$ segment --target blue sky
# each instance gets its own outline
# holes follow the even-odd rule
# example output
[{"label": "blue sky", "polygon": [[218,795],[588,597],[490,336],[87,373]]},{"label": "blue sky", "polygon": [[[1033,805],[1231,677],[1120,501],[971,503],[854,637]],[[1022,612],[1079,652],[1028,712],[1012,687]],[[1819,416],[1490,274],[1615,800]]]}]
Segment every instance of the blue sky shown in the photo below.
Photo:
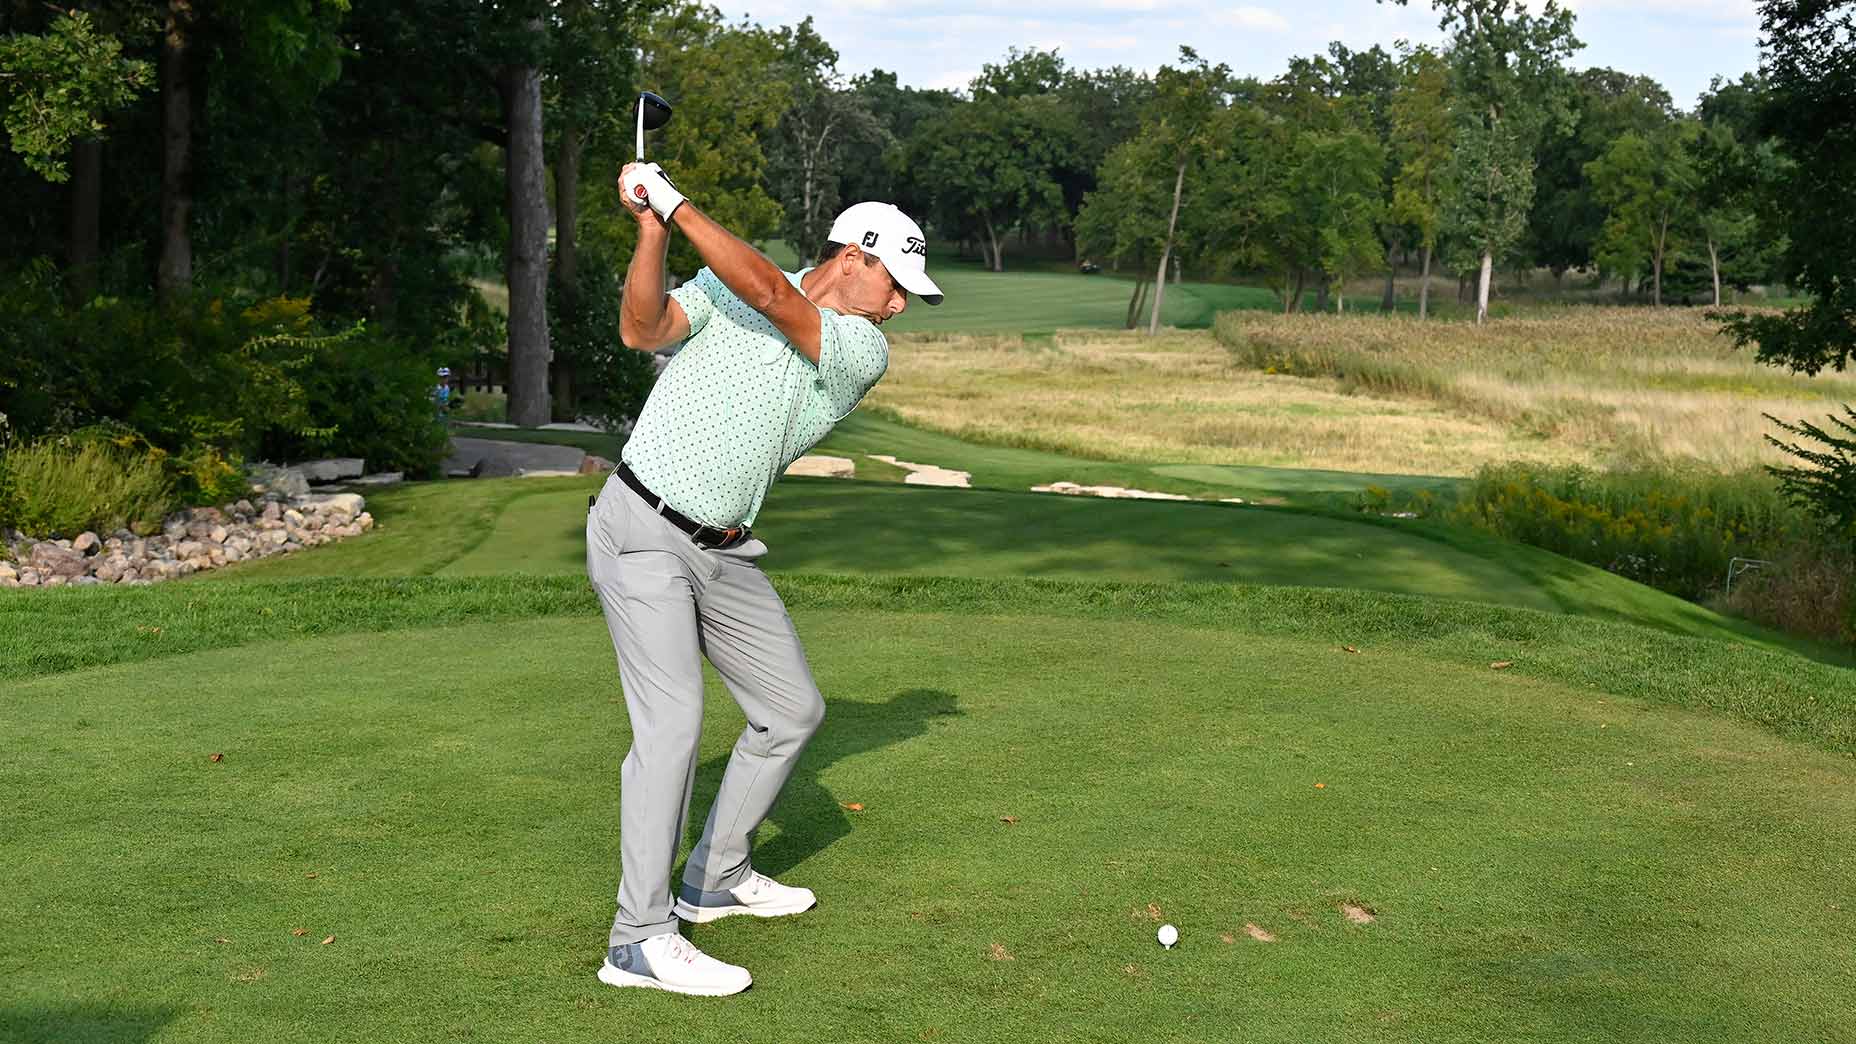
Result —
[{"label": "blue sky", "polygon": [[[851,74],[878,67],[896,72],[905,85],[963,88],[984,63],[1001,58],[1010,46],[1057,48],[1072,67],[1094,68],[1123,65],[1149,71],[1173,59],[1182,43],[1242,74],[1270,78],[1285,70],[1288,57],[1323,52],[1331,39],[1357,49],[1399,41],[1438,42],[1437,17],[1422,3],[1406,8],[1357,0],[1010,0],[766,0],[750,6],[736,0],[717,5],[732,19],[746,17],[767,26],[795,23],[810,13],[822,34],[841,53],[840,70]],[[1753,0],[1572,0],[1578,37],[1587,45],[1572,60],[1574,67],[1605,66],[1654,77],[1670,91],[1679,107],[1691,108],[1714,74],[1734,77],[1758,67],[1758,20]]]}]

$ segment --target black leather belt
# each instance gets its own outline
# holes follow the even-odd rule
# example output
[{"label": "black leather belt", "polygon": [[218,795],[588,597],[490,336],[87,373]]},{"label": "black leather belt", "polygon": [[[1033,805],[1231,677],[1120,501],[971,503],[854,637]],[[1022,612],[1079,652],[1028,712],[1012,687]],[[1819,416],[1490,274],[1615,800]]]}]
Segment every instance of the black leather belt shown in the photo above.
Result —
[{"label": "black leather belt", "polygon": [[682,515],[649,490],[627,465],[620,463],[615,472],[621,480],[642,498],[653,510],[688,535],[698,546],[710,549],[725,549],[733,547],[749,539],[750,530],[746,527],[719,528],[702,524]]}]

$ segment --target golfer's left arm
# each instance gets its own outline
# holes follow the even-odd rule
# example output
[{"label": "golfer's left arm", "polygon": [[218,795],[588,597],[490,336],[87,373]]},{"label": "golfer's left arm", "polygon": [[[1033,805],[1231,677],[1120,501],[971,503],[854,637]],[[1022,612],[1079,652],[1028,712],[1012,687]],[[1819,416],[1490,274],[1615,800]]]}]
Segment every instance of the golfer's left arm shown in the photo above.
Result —
[{"label": "golfer's left arm", "polygon": [[822,319],[819,309],[792,285],[785,274],[770,260],[686,201],[672,214],[672,222],[687,237],[701,258],[731,292],[763,315],[812,363],[819,364],[822,342]]}]

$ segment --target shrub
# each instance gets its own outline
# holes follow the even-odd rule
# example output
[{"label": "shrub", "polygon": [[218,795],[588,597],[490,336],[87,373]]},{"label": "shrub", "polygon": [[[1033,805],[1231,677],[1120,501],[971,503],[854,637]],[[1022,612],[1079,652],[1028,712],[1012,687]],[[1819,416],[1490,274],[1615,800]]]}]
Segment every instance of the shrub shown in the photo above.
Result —
[{"label": "shrub", "polygon": [[1856,643],[1856,557],[1848,549],[1807,546],[1784,552],[1763,569],[1739,577],[1721,607],[1754,621],[1788,632],[1834,642]]},{"label": "shrub", "polygon": [[22,434],[34,436],[74,432],[102,424],[164,452],[177,497],[193,503],[231,500],[245,456],[300,457],[336,453],[366,457],[373,466],[428,472],[443,449],[444,437],[430,400],[434,356],[356,325],[332,329],[312,316],[308,299],[198,292],[172,305],[100,297],[73,309],[30,268],[18,279],[0,286],[0,323],[12,342],[0,359],[0,402]]},{"label": "shrub", "polygon": [[1484,467],[1467,487],[1450,517],[1460,523],[1592,564],[1689,599],[1700,599],[1720,590],[1733,557],[1769,558],[1811,541],[1812,526],[1803,512],[1785,499],[1769,476],[1756,471],[1722,475],[1695,468],[1649,466],[1603,473],[1580,468],[1511,464]]},{"label": "shrub", "polygon": [[434,403],[436,357],[398,341],[360,328],[345,336],[324,339],[311,346],[305,362],[293,375],[303,394],[304,412],[316,422],[313,428],[272,427],[265,430],[259,448],[268,459],[286,460],[330,456],[351,456],[365,459],[370,470],[396,470],[424,476],[432,472],[446,449],[447,435]]},{"label": "shrub", "polygon": [[170,483],[159,454],[126,452],[103,442],[58,438],[15,446],[4,453],[4,499],[0,501],[0,522],[37,537],[74,536],[86,530],[106,532],[130,526],[143,527],[158,525],[172,499]]}]

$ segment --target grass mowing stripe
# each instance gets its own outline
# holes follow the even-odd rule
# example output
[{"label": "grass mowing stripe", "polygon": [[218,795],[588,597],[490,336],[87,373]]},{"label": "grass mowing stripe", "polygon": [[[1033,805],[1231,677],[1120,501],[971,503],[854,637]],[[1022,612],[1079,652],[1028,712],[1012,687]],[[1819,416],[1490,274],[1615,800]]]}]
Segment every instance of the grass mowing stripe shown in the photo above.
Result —
[{"label": "grass mowing stripe", "polygon": [[[1856,754],[1856,674],[1796,656],[1730,642],[1686,637],[1627,624],[1536,611],[1385,594],[1286,587],[1196,584],[1113,584],[1015,579],[783,575],[775,582],[792,611],[883,611],[908,613],[1156,620],[1223,629],[1231,635],[1287,636],[1327,643],[1337,656],[1367,656],[1394,649],[1471,667],[1514,660],[1512,671],[1603,693],[1720,712],[1835,751]],[[16,679],[262,641],[361,631],[386,631],[468,620],[513,620],[546,615],[593,615],[599,610],[583,578],[565,576],[312,580],[259,584],[72,589],[43,592],[0,592],[0,679]],[[441,668],[446,652],[433,651]]]}]

